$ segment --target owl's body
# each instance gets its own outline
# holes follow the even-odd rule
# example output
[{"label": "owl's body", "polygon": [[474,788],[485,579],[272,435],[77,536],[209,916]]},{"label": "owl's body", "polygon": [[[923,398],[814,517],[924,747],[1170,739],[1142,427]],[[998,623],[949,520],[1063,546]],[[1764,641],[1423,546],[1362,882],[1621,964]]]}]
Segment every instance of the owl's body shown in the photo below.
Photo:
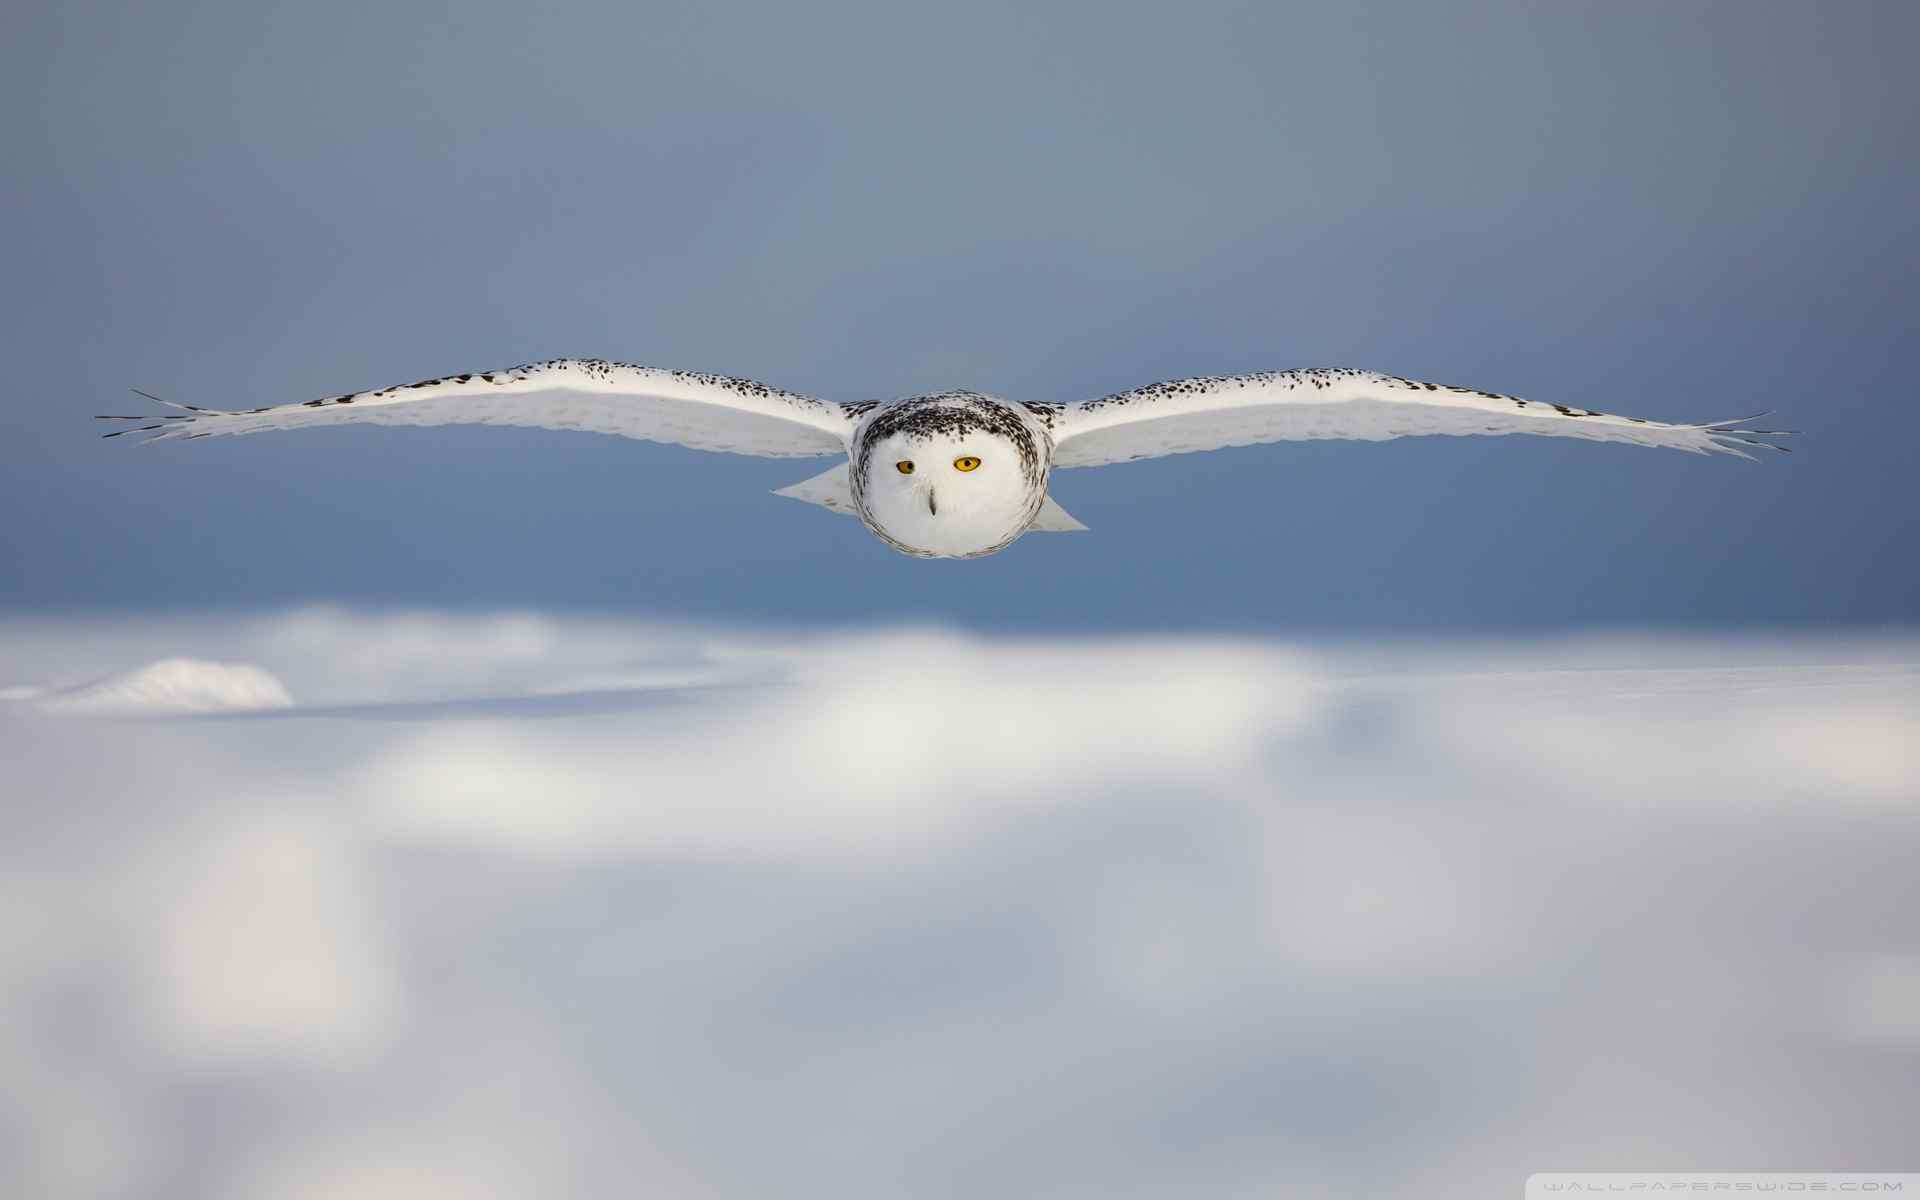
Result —
[{"label": "owl's body", "polygon": [[1355,370],[1321,369],[1185,379],[1070,405],[1005,400],[973,391],[951,391],[881,402],[832,403],[737,378],[654,369],[601,360],[567,359],[242,411],[213,410],[161,401],[184,412],[156,419],[118,416],[159,441],[353,422],[408,425],[489,424],[584,430],[764,457],[836,457],[830,470],[777,492],[858,518],[889,547],[922,558],[975,558],[1002,550],[1029,530],[1068,531],[1084,528],[1048,497],[1053,469],[1092,466],[1235,445],[1327,438],[1378,440],[1403,436],[1528,433],[1740,455],[1744,446],[1776,447],[1734,422],[1675,425]]}]

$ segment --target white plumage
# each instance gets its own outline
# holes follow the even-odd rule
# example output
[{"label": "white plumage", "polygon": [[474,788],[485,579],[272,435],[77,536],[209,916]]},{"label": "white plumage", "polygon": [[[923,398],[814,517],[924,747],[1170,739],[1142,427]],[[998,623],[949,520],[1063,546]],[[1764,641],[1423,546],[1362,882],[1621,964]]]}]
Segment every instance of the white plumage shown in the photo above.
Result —
[{"label": "white plumage", "polygon": [[566,359],[427,380],[371,391],[342,394],[304,402],[230,412],[160,401],[187,413],[140,427],[158,440],[232,435],[350,423],[427,426],[453,424],[502,425],[596,432],[712,450],[768,457],[806,457],[845,452],[850,422],[841,406],[742,379],[642,367],[600,360]]},{"label": "white plumage", "polygon": [[1739,425],[1748,418],[1700,424],[1671,424],[1522,399],[1486,391],[1418,382],[1373,372],[1345,369],[1312,369],[1247,375],[1197,378],[1153,385],[1065,409],[1054,466],[1088,466],[1238,445],[1322,439],[1381,441],[1405,436],[1526,434],[1576,438],[1751,457],[1741,445],[1781,448],[1752,438]]},{"label": "white plumage", "polygon": [[1239,445],[1318,439],[1382,440],[1406,436],[1526,433],[1751,457],[1746,447],[1782,448],[1760,439],[1781,433],[1746,429],[1744,420],[1675,425],[1356,370],[1316,369],[1178,380],[1072,405],[1014,402],[963,390],[882,402],[834,403],[733,377],[664,370],[594,359],[563,359],[250,410],[225,411],[160,401],[182,411],[165,417],[111,416],[102,419],[139,423],[106,436],[143,431],[155,442],[354,422],[396,425],[482,424],[582,430],[762,457],[846,456],[846,463],[778,493],[859,517],[890,546],[922,557],[974,557],[994,552],[1031,529],[1062,531],[1084,528],[1045,494],[1049,472]]}]

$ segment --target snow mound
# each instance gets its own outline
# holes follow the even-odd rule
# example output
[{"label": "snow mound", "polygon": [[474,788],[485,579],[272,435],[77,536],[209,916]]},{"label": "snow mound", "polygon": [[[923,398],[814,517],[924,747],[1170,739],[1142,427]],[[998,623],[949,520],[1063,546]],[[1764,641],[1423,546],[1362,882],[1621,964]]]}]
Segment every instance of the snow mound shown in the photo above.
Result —
[{"label": "snow mound", "polygon": [[255,665],[173,657],[151,663],[134,670],[73,687],[50,690],[33,699],[35,705],[45,711],[93,715],[165,715],[257,711],[292,707],[293,699],[282,683],[271,673]]}]

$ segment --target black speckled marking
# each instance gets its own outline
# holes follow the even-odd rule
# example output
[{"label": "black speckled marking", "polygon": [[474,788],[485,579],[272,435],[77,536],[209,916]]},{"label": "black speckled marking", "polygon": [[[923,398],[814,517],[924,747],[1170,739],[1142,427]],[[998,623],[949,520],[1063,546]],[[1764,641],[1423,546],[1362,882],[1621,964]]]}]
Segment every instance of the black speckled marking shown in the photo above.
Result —
[{"label": "black speckled marking", "polygon": [[879,441],[895,435],[925,438],[936,436],[958,437],[977,431],[1009,442],[1017,452],[1023,475],[1030,485],[1043,482],[1047,472],[1046,452],[1014,407],[978,393],[959,391],[912,398],[896,402],[874,417],[862,432],[856,451],[856,476],[864,472],[866,459]]},{"label": "black speckled marking", "polygon": [[[1187,396],[1207,395],[1254,386],[1283,391],[1305,387],[1321,392],[1348,381],[1370,382],[1381,387],[1420,392],[1446,391],[1456,394],[1512,403],[1517,409],[1548,408],[1562,416],[1574,418],[1607,417],[1606,413],[1557,404],[1537,404],[1508,395],[1474,388],[1437,384],[1346,368],[1317,368],[1234,376],[1202,376],[1158,383],[1131,391],[1107,396],[1080,405],[1077,411],[1090,412]],[[1619,418],[1638,424],[1659,424],[1639,418]]]},{"label": "black speckled marking", "polygon": [[1022,407],[1028,412],[1039,419],[1049,431],[1053,429],[1063,410],[1063,405],[1032,402],[1022,402]]},{"label": "black speckled marking", "polygon": [[856,511],[870,531],[895,549],[918,558],[943,557],[898,541],[872,520],[863,500],[870,482],[874,447],[896,434],[908,438],[959,437],[976,432],[1006,442],[1015,450],[1029,494],[1026,517],[1005,540],[964,557],[980,557],[1002,550],[1030,527],[1044,503],[1053,444],[1042,418],[1028,413],[1028,406],[1016,406],[976,392],[961,390],[907,398],[884,405],[859,433],[852,455],[850,478]]},{"label": "black speckled marking", "polygon": [[[1782,447],[1746,439],[1728,425],[1678,425],[1558,404],[1534,402],[1482,389],[1437,384],[1353,369],[1308,369],[1237,376],[1205,376],[1159,383],[1068,407],[1061,418],[1068,461],[1078,466],[1255,442],[1352,436],[1369,438],[1451,433],[1535,433],[1701,451],[1733,451],[1732,443]],[[1177,401],[1230,394],[1251,388],[1261,391],[1254,409],[1298,403],[1321,404],[1371,400],[1434,405],[1453,410],[1448,419],[1435,414],[1382,424],[1377,414],[1346,430],[1337,417],[1303,415],[1298,419],[1274,413],[1257,429],[1258,418],[1247,421],[1248,435],[1206,444],[1177,441],[1177,425],[1161,426],[1168,443],[1139,455],[1126,453],[1124,434],[1110,441],[1126,456],[1091,460],[1070,448],[1081,433],[1099,433],[1124,427],[1135,414],[1118,412],[1095,421],[1081,421],[1082,416],[1173,401],[1171,417],[1213,406],[1181,404]],[[1467,406],[1428,396],[1435,392],[1513,407],[1503,419],[1460,411]],[[1163,415],[1140,412],[1138,420]],[[1297,400],[1286,393],[1308,391]],[[1333,391],[1324,399],[1310,394]],[[1222,409],[1243,407],[1229,402]]]},{"label": "black speckled marking", "polygon": [[684,371],[670,371],[602,359],[554,359],[484,372],[471,372],[427,379],[375,391],[363,391],[301,403],[310,408],[329,403],[343,404],[364,398],[381,398],[409,390],[469,385],[477,380],[495,386],[534,381],[547,376],[574,376],[609,384],[626,371],[724,390],[743,397],[778,400],[805,411],[827,411],[830,407],[822,401],[742,378]]}]

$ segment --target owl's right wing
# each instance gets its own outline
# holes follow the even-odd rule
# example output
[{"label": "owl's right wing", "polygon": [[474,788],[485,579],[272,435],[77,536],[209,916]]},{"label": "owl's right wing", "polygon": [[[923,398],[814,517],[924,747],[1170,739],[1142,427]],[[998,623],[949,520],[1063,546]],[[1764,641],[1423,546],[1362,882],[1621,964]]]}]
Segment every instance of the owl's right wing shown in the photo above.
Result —
[{"label": "owl's right wing", "polygon": [[592,431],[707,450],[770,457],[808,457],[846,453],[857,419],[850,408],[739,378],[650,368],[592,359],[561,359],[492,371],[461,374],[376,390],[241,411],[225,411],[160,401],[183,412],[177,416],[110,416],[102,419],[141,423],[109,435],[147,431],[150,441],[232,435],[358,422],[391,425],[481,424]]},{"label": "owl's right wing", "polygon": [[1747,435],[1770,436],[1775,432],[1743,429],[1740,420],[1699,424],[1671,424],[1522,399],[1491,392],[1419,382],[1372,372],[1342,369],[1313,369],[1179,380],[1053,409],[1054,467],[1093,466],[1187,452],[1278,441],[1325,439],[1383,440],[1417,435],[1536,434],[1752,457],[1741,446],[1785,449]]}]

